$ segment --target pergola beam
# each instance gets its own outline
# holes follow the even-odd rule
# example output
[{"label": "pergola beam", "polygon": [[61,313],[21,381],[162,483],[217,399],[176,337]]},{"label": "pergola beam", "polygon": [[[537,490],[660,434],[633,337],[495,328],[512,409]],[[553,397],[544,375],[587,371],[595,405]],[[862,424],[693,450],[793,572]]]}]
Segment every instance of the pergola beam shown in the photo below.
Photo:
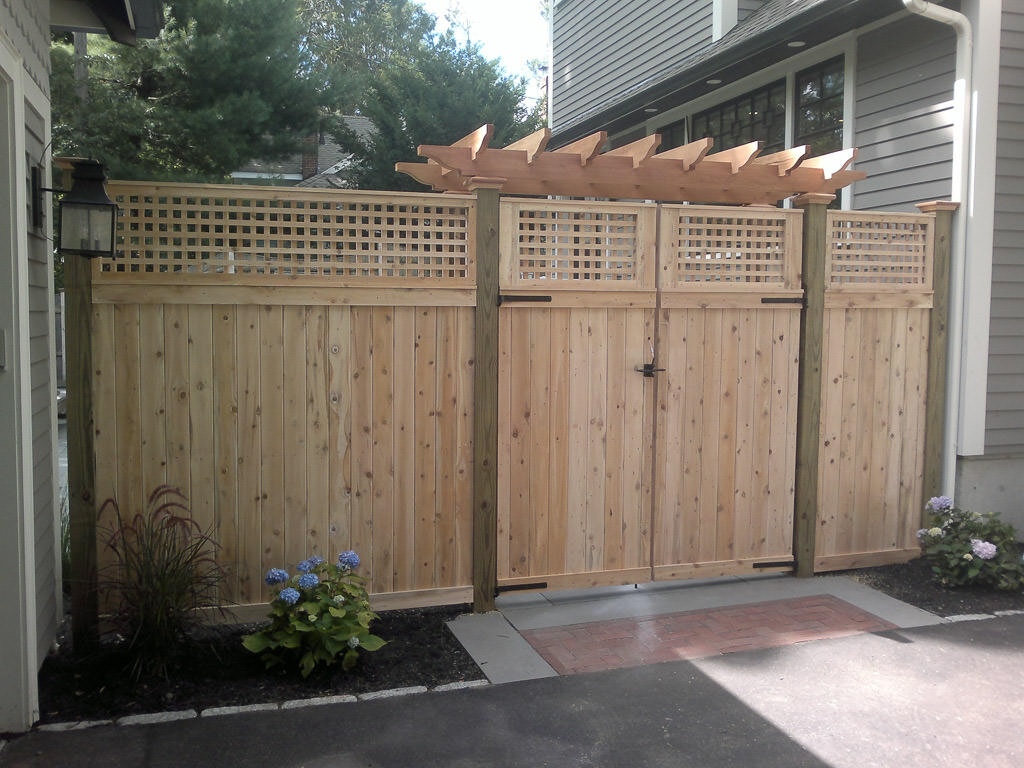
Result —
[{"label": "pergola beam", "polygon": [[550,135],[546,128],[499,150],[486,146],[494,129],[486,126],[449,146],[421,145],[418,150],[427,163],[398,163],[395,168],[440,191],[467,192],[477,178],[502,179],[500,191],[507,194],[589,196],[737,204],[775,204],[782,199],[808,193],[831,194],[866,175],[847,169],[857,150],[848,150],[810,158],[808,148],[803,146],[759,157],[761,143],[755,142],[708,155],[713,140],[706,138],[656,154],[662,137],[655,134],[601,154],[600,150],[608,137],[601,131],[555,151],[544,151]]}]

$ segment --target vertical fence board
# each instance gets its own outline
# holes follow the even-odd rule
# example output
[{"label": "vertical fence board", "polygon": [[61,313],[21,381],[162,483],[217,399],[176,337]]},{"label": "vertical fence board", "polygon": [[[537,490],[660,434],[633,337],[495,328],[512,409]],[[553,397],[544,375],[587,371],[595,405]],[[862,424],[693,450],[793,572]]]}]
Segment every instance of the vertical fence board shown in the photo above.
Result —
[{"label": "vertical fence board", "polygon": [[218,558],[225,570],[225,580],[222,585],[224,598],[230,602],[238,602],[238,565],[241,558],[239,546],[238,460],[240,409],[237,395],[236,342],[236,309],[229,305],[213,306],[213,372],[214,418],[215,524],[219,546]]},{"label": "vertical fence board", "polygon": [[393,430],[395,381],[394,370],[394,309],[390,307],[375,307],[372,313],[372,344],[373,348],[372,385],[372,443],[373,488],[371,500],[373,568],[371,586],[373,592],[392,592],[394,583],[393,562],[395,521],[394,506],[395,487],[394,440]]},{"label": "vertical fence board", "polygon": [[329,534],[332,554],[353,548],[352,495],[353,486],[352,431],[353,373],[352,356],[352,310],[347,307],[329,307],[327,318],[328,367],[327,380],[329,407]]},{"label": "vertical fence board", "polygon": [[262,447],[261,372],[260,309],[255,306],[237,306],[235,364],[238,407],[238,493],[238,600],[243,603],[258,602],[266,591],[262,581],[262,520],[265,507],[263,494],[262,461]]},{"label": "vertical fence board", "polygon": [[180,305],[164,305],[165,400],[166,404],[167,483],[187,494],[191,486],[190,469],[190,433],[188,321],[188,307]]},{"label": "vertical fence board", "polygon": [[550,322],[551,346],[549,369],[551,378],[549,393],[551,407],[548,481],[550,505],[547,528],[549,568],[550,573],[569,573],[569,565],[567,557],[568,537],[569,458],[570,432],[569,408],[570,398],[570,309],[552,309]]},{"label": "vertical fence board", "polygon": [[141,437],[141,486],[144,493],[150,493],[155,488],[166,483],[166,455],[164,361],[164,339],[163,308],[159,305],[145,305],[139,307],[140,384],[139,389]]},{"label": "vertical fence board", "polygon": [[435,528],[438,515],[435,469],[438,439],[436,397],[437,388],[436,373],[437,369],[436,312],[427,308],[417,308],[415,322],[416,355],[415,366],[416,391],[415,396],[415,509],[416,513],[414,529],[414,588],[430,588],[435,582],[436,575],[435,540]]},{"label": "vertical fence board", "polygon": [[456,308],[443,308],[438,310],[438,386],[439,438],[438,467],[436,483],[438,490],[438,520],[435,557],[438,563],[438,586],[453,586],[455,581],[456,541],[456,530],[455,523],[457,434],[459,406],[458,399],[458,317]]},{"label": "vertical fence board", "polygon": [[306,551],[330,561],[338,552],[332,551],[329,533],[330,521],[330,443],[328,408],[328,328],[327,307],[305,307],[304,311],[305,339],[305,380],[306,384],[305,427],[306,543]]},{"label": "vertical fence board", "polygon": [[394,314],[394,393],[394,427],[393,431],[395,475],[394,496],[394,552],[393,561],[394,591],[405,591],[415,588],[415,534],[416,518],[415,501],[416,465],[415,461],[416,439],[415,397],[416,377],[405,372],[416,372],[415,309],[410,307],[396,307]]},{"label": "vertical fence board", "polygon": [[550,310],[525,311],[528,328],[527,336],[529,344],[528,358],[518,358],[524,361],[523,369],[528,368],[530,375],[529,380],[528,407],[529,441],[525,451],[525,458],[531,468],[525,479],[530,506],[523,516],[530,521],[531,538],[530,553],[530,573],[550,573],[547,535],[549,510],[551,505],[549,495],[549,445],[551,426],[549,409],[550,357],[547,347],[551,344]]},{"label": "vertical fence board", "polygon": [[190,488],[188,495],[193,518],[204,531],[211,529],[215,521],[216,494],[212,492],[215,487],[216,475],[214,427],[215,419],[214,399],[213,320],[212,306],[208,305],[193,305],[188,308],[189,329],[188,333],[189,383],[189,434]]},{"label": "vertical fence board", "polygon": [[261,572],[273,567],[293,568],[297,562],[289,562],[286,547],[285,457],[286,423],[286,377],[284,351],[284,307],[261,307],[260,327],[260,407],[261,418],[260,441],[262,501],[261,520]]}]

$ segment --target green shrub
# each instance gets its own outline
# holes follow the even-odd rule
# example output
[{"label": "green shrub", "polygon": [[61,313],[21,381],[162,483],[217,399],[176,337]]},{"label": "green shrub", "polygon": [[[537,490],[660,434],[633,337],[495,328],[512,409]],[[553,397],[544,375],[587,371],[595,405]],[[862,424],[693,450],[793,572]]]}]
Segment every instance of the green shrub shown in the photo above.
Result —
[{"label": "green shrub", "polygon": [[217,606],[217,591],[225,574],[214,558],[217,546],[210,531],[205,531],[191,518],[184,495],[176,489],[163,484],[150,494],[145,511],[125,519],[116,501],[110,497],[99,510],[100,519],[108,508],[115,517],[106,545],[114,554],[114,561],[102,574],[100,589],[116,601],[117,608],[113,618],[114,628],[126,637],[132,677],[136,679],[145,674],[167,676],[168,664],[188,630],[202,621],[197,609]]},{"label": "green shrub", "polygon": [[1018,590],[1024,587],[1024,565],[1013,526],[998,519],[998,514],[984,515],[953,507],[950,497],[941,496],[930,499],[925,509],[931,513],[930,527],[918,530],[918,537],[940,583],[949,586],[977,586],[1003,590]]},{"label": "green shrub", "polygon": [[319,662],[331,666],[342,654],[342,669],[349,670],[357,662],[358,650],[375,651],[386,642],[369,632],[370,623],[378,616],[371,611],[363,579],[352,571],[359,565],[359,559],[354,551],[340,553],[337,564],[329,564],[316,555],[298,564],[296,575],[290,575],[283,569],[274,568],[267,572],[265,581],[275,591],[270,606],[270,625],[244,638],[243,643],[248,650],[260,654],[268,667],[297,662],[303,678],[308,676]]}]

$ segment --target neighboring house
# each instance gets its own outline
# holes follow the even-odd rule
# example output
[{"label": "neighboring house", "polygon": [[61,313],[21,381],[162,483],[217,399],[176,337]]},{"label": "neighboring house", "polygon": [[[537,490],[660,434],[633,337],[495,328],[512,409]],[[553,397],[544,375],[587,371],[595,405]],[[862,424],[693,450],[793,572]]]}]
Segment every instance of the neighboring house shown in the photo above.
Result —
[{"label": "neighboring house", "polygon": [[[342,148],[324,132],[303,139],[302,151],[278,161],[254,160],[230,175],[235,182],[247,184],[292,186],[323,188],[346,188],[350,186],[345,173],[351,164],[353,155]],[[363,139],[373,130],[369,119],[361,116],[343,116],[346,125]]]},{"label": "neighboring house", "polygon": [[41,169],[41,179],[49,179],[50,106],[49,91],[49,50],[51,29],[99,32],[125,43],[156,35],[162,25],[162,6],[159,0],[120,0],[116,2],[87,2],[83,0],[0,0],[0,233],[0,533],[0,583],[5,584],[0,604],[0,637],[4,660],[0,665],[0,732],[26,730],[38,717],[37,671],[54,640],[62,612],[59,511],[56,496],[57,432],[53,270],[49,204],[34,205],[30,182],[33,169]]},{"label": "neighboring house", "polygon": [[[886,0],[557,0],[553,4],[552,148],[604,129],[614,147],[656,132],[663,136],[662,150],[704,136],[714,136],[716,150],[759,139],[770,149],[810,144],[816,153],[844,147],[858,148],[855,167],[868,177],[842,193],[844,208],[914,212],[914,203],[948,198],[963,203],[955,217],[950,324],[950,388],[944,488],[960,505],[979,511],[997,511],[1024,531],[1024,318],[1024,0],[968,0],[940,3]],[[907,11],[906,5],[947,14],[963,30]],[[964,121],[966,93],[973,103],[973,113]]]}]

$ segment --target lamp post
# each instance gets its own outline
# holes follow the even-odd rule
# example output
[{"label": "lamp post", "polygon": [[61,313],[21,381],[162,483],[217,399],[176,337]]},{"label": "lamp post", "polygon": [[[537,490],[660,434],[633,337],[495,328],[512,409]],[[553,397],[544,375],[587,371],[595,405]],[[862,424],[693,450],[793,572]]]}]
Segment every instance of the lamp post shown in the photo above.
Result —
[{"label": "lamp post", "polygon": [[71,535],[72,634],[75,648],[87,647],[98,643],[98,618],[94,431],[92,385],[92,257],[113,257],[117,206],[107,195],[104,187],[105,175],[103,165],[93,160],[72,160],[70,174],[65,170],[65,187],[72,182],[59,204],[59,250],[65,257],[65,278],[67,323],[67,391],[69,512]]}]

